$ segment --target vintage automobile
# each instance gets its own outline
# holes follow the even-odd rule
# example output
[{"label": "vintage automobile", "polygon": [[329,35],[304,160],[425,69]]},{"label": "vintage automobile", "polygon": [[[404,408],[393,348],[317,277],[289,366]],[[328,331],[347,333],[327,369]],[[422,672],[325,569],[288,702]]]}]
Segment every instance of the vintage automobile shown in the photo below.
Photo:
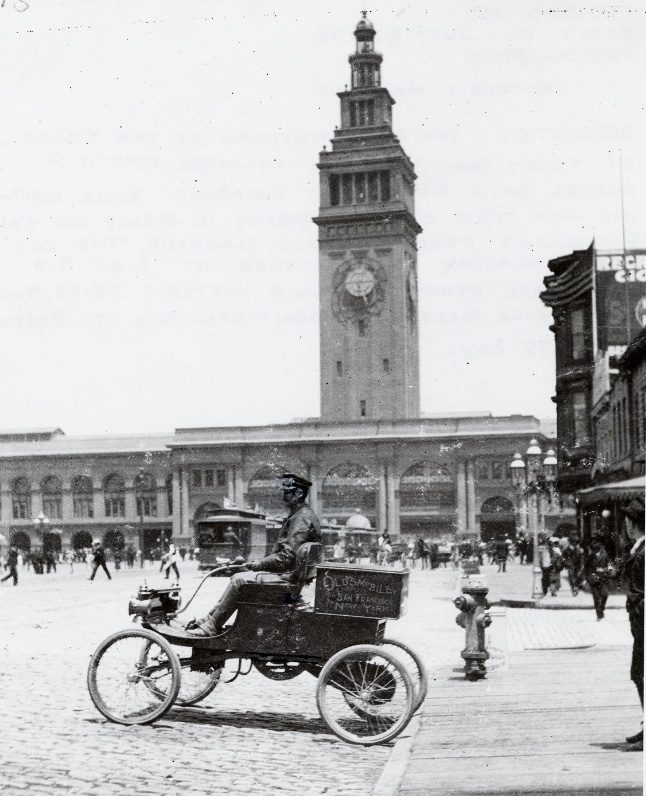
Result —
[{"label": "vintage automobile", "polygon": [[[140,626],[118,631],[102,641],[90,660],[87,677],[89,692],[96,708],[109,720],[123,724],[147,724],[161,717],[172,707],[198,704],[228,677],[232,661],[234,677],[248,673],[252,667],[270,680],[288,680],[304,672],[316,677],[316,701],[321,717],[331,731],[346,742],[369,745],[387,742],[402,732],[426,695],[427,677],[419,657],[405,645],[386,637],[387,618],[397,619],[405,610],[409,572],[343,564],[327,565],[320,561],[322,545],[313,543],[300,546],[297,558],[299,579],[293,583],[241,587],[241,601],[232,623],[221,634],[206,639],[189,635],[176,620],[181,604],[179,588],[155,589],[141,588],[128,609]],[[230,563],[205,575],[185,609],[210,575],[235,572],[240,566]],[[316,580],[314,604],[307,603],[300,594],[304,584]]]}]

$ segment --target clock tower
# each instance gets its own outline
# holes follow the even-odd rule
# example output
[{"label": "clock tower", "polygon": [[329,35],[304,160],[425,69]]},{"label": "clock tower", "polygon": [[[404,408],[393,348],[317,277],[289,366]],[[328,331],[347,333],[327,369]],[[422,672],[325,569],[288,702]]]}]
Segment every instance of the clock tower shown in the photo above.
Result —
[{"label": "clock tower", "polygon": [[325,149],[320,153],[320,209],[315,221],[319,228],[321,411],[322,420],[339,420],[413,418],[419,416],[419,357],[417,295],[417,235],[422,231],[414,216],[414,167],[392,130],[392,108],[395,102],[381,82],[382,56],[374,50],[375,29],[364,13],[355,30],[356,50],[350,57],[351,87],[340,93],[341,125],[335,130],[330,152]]}]

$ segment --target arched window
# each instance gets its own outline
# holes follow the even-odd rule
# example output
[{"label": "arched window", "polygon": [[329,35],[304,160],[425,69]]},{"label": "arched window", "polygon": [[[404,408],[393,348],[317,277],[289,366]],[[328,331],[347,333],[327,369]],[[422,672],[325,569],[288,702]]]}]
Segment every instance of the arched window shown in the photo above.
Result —
[{"label": "arched window", "polygon": [[79,531],[72,536],[72,547],[76,550],[80,550],[84,549],[91,548],[93,539],[91,534],[87,531]]},{"label": "arched window", "polygon": [[56,476],[47,476],[42,483],[42,502],[44,514],[51,519],[62,519],[62,481]]},{"label": "arched window", "polygon": [[121,531],[113,529],[114,530],[108,530],[105,535],[103,540],[104,546],[113,552],[118,551],[123,551],[125,544],[124,536]]},{"label": "arched window", "polygon": [[10,544],[20,550],[24,552],[28,552],[31,547],[31,540],[28,534],[24,532],[20,531],[18,532],[14,532],[11,537]]},{"label": "arched window", "polygon": [[106,517],[125,517],[125,483],[123,478],[119,475],[113,474],[106,479],[104,487],[104,504]]},{"label": "arched window", "polygon": [[376,498],[377,492],[377,479],[365,466],[354,463],[346,463],[335,467],[329,471],[323,482],[322,493],[324,514],[339,517],[353,515],[358,507],[371,521],[371,525],[375,525]]},{"label": "arched window", "polygon": [[513,515],[514,510],[512,502],[508,498],[501,496],[497,496],[485,500],[481,506],[480,515],[495,515],[499,516],[504,515]]},{"label": "arched window", "polygon": [[140,517],[144,516],[153,517],[157,516],[157,505],[156,482],[155,478],[149,473],[142,472],[135,477],[134,484],[136,501],[137,515]]},{"label": "arched window", "polygon": [[273,463],[265,465],[254,474],[249,483],[247,491],[247,501],[250,506],[268,514],[279,514],[283,515],[287,513],[287,508],[282,499],[282,495],[279,489],[280,478],[284,472],[293,472],[307,476],[307,469],[303,463],[298,461],[277,460]]},{"label": "arched window", "polygon": [[446,512],[456,508],[456,488],[454,478],[450,471],[442,464],[435,462],[420,462],[407,469],[401,478],[400,487],[401,510],[433,510]]},{"label": "arched window", "polygon": [[284,513],[286,508],[278,488],[280,476],[286,471],[285,467],[279,464],[264,466],[254,474],[249,483],[247,493],[247,498],[250,505],[256,507],[269,514]]},{"label": "arched window", "polygon": [[504,496],[495,496],[484,501],[480,508],[480,520],[481,538],[483,542],[503,539],[507,537],[512,538],[516,535],[516,519],[512,502]]},{"label": "arched window", "polygon": [[12,492],[13,519],[27,519],[31,518],[32,511],[31,488],[30,481],[26,478],[22,477],[16,479],[13,484]]},{"label": "arched window", "polygon": [[[72,481],[72,489],[73,513],[75,518],[94,518],[94,496],[93,483],[90,477],[83,475],[78,475]],[[89,545],[79,545],[82,546],[91,546],[91,540]]]}]

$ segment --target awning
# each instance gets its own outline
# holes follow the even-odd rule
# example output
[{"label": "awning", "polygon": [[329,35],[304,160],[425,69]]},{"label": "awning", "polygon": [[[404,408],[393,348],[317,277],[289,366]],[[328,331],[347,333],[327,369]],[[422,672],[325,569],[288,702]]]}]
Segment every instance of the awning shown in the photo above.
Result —
[{"label": "awning", "polygon": [[644,495],[646,488],[646,476],[639,476],[627,480],[599,485],[580,490],[576,493],[580,496],[582,505],[589,505],[601,500],[629,500],[635,497]]}]

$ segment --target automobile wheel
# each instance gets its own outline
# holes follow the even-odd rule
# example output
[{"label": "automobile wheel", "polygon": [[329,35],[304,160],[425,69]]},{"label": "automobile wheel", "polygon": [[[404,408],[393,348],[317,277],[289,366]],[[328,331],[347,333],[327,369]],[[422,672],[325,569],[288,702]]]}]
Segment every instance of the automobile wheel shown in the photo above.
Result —
[{"label": "automobile wheel", "polygon": [[373,645],[357,645],[340,651],[330,658],[323,667],[317,682],[316,697],[320,715],[331,731],[345,741],[356,744],[371,745],[387,742],[398,735],[407,725],[413,713],[415,701],[415,692],[413,683],[405,665],[394,653]]},{"label": "automobile wheel", "polygon": [[88,669],[87,680],[90,696],[96,708],[110,721],[126,725],[150,723],[164,715],[174,703],[180,688],[180,666],[177,656],[169,643],[155,632],[140,627],[116,632],[102,642],[92,656]]},{"label": "automobile wheel", "polygon": [[418,710],[426,697],[428,685],[428,680],[425,668],[421,660],[417,654],[405,644],[396,640],[390,639],[384,639],[380,646],[385,649],[393,653],[404,663],[413,683],[415,694],[414,713]]}]

